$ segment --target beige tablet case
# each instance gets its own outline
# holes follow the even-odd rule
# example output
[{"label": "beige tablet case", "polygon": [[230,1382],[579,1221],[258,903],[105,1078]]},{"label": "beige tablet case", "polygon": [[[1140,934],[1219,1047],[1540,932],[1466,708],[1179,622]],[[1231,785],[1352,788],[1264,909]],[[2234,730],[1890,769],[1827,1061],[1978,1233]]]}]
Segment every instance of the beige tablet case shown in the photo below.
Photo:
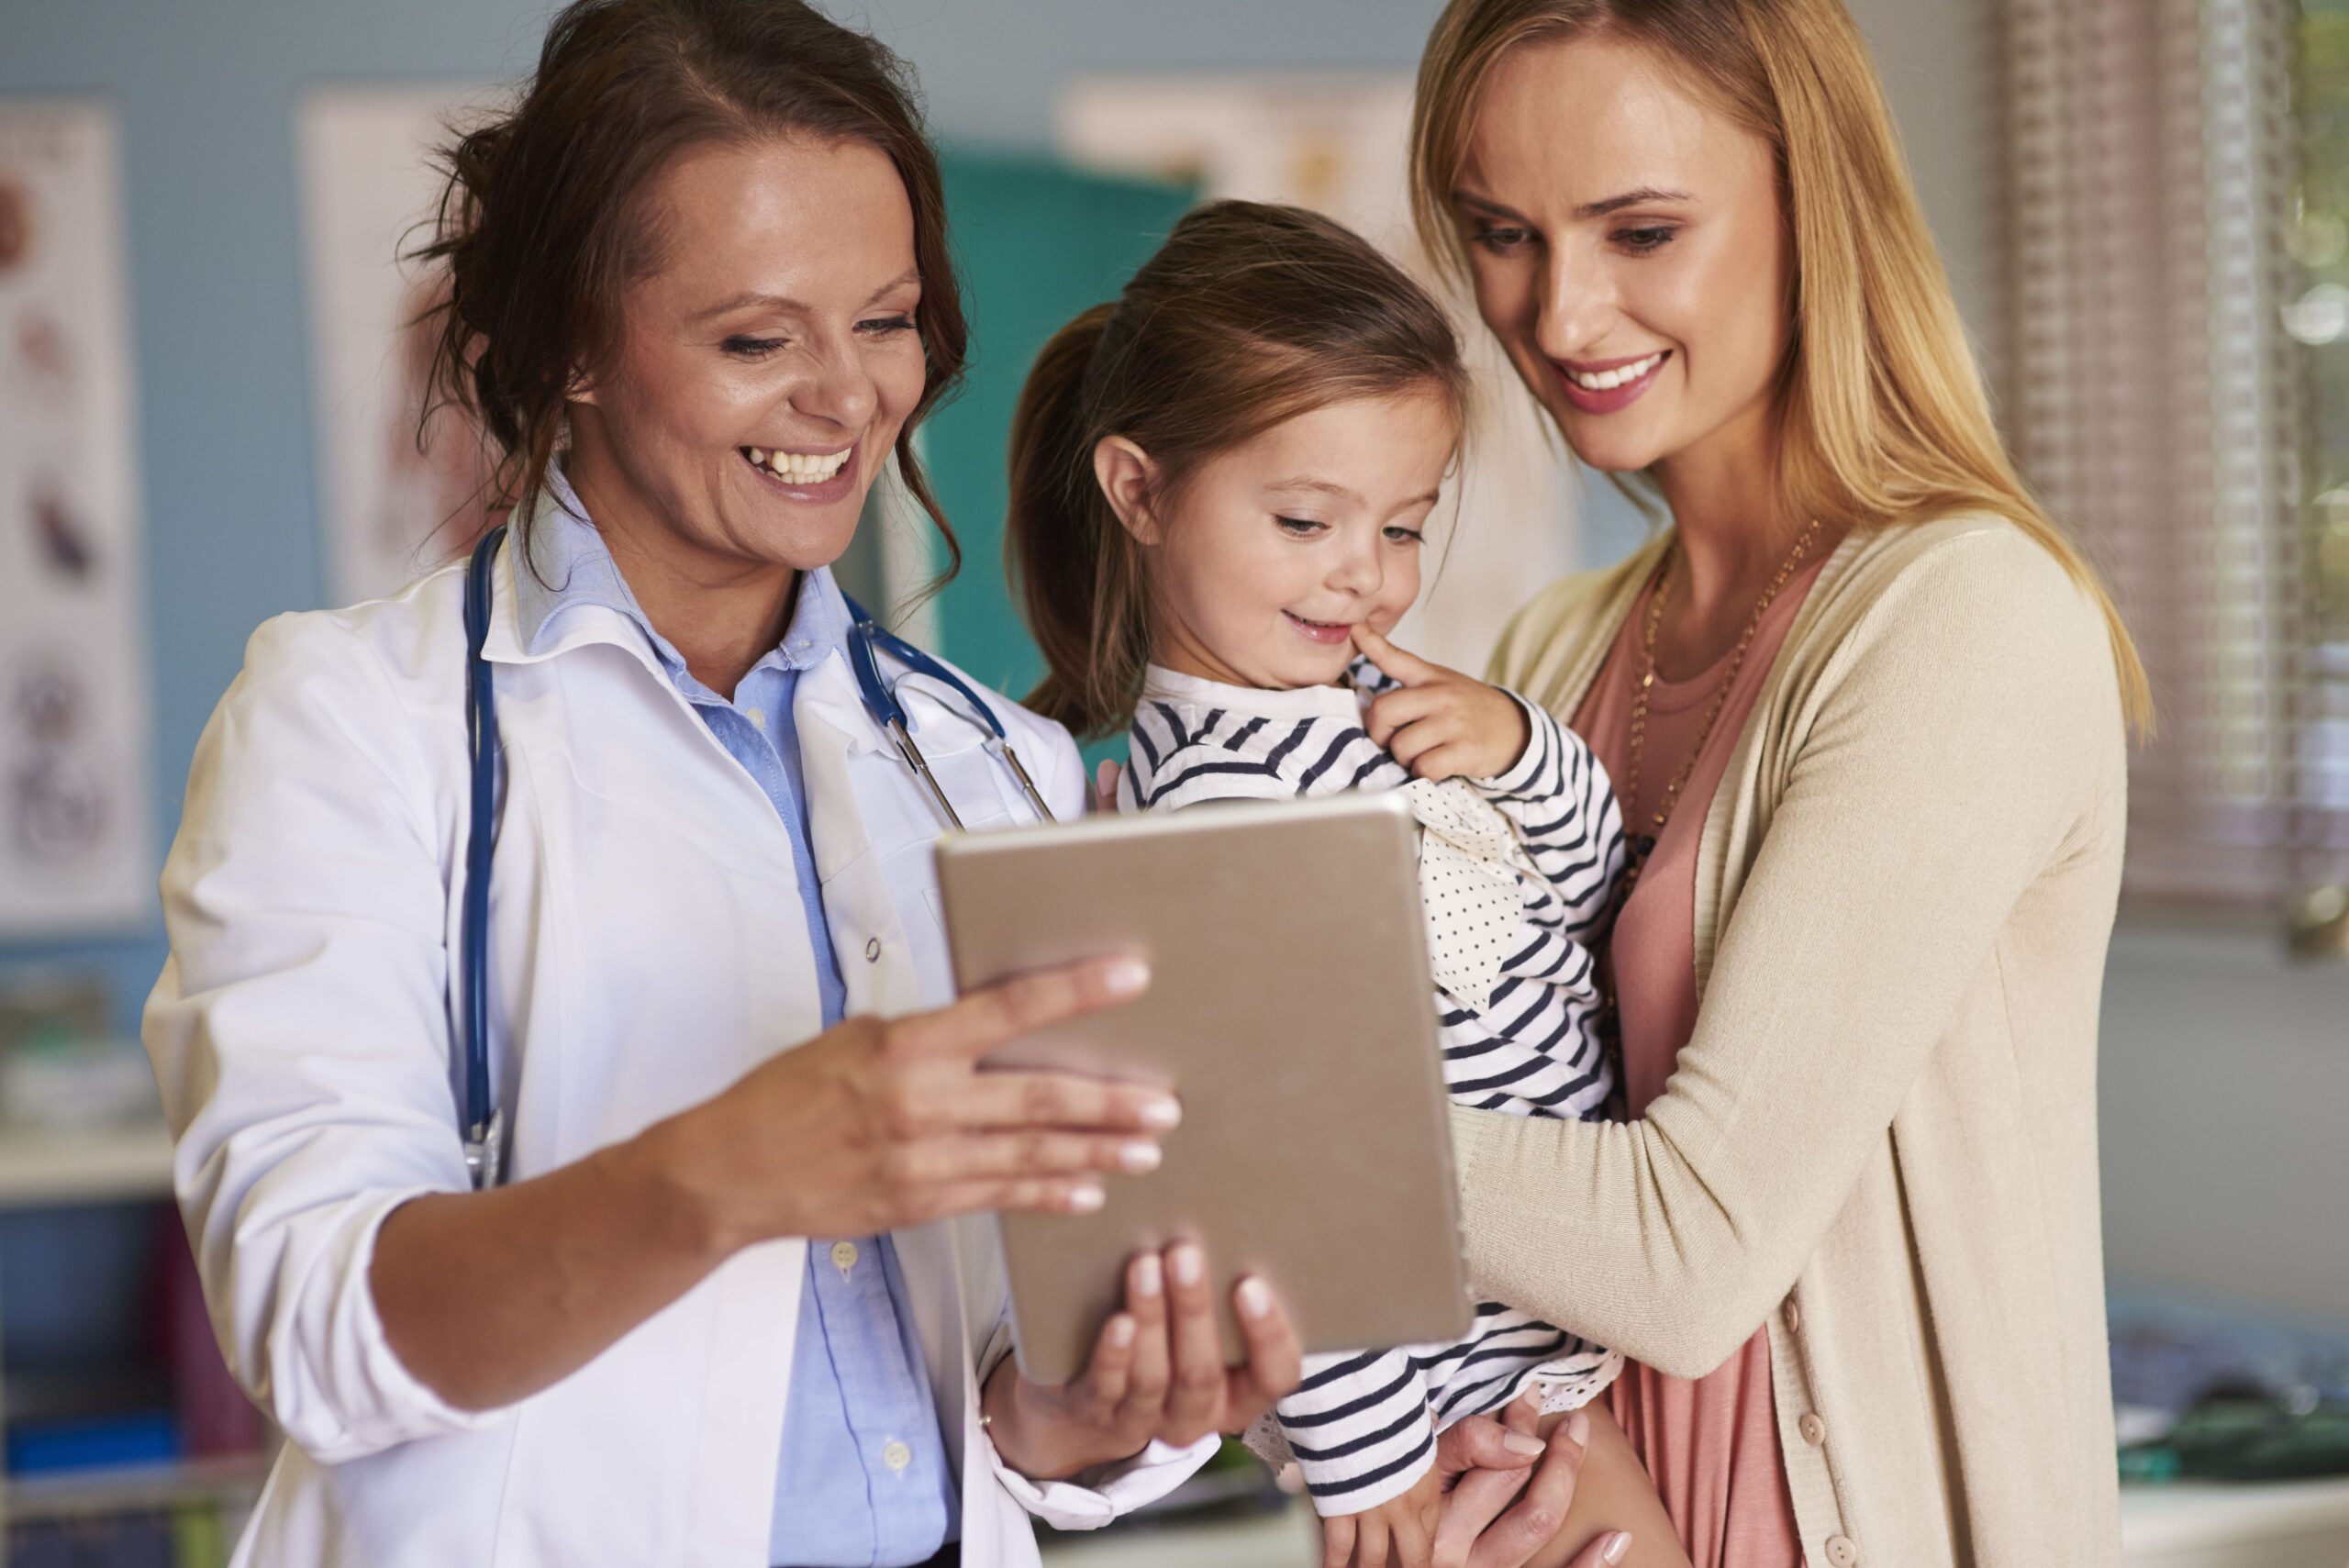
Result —
[{"label": "beige tablet case", "polygon": [[1151,991],[1134,1005],[1028,1038],[991,1059],[991,1065],[1063,1067],[1165,1086],[1180,1095],[1186,1114],[1155,1173],[1109,1180],[1105,1208],[1086,1217],[1007,1214],[1001,1218],[1021,1366],[1032,1380],[1057,1384],[1081,1373],[1101,1323],[1119,1306],[1121,1265],[1134,1251],[1188,1237],[1206,1243],[1216,1273],[1227,1360],[1241,1359],[1229,1291],[1240,1275],[1257,1273],[1277,1288],[1311,1351],[1362,1349],[1456,1338],[1473,1311],[1463,1262],[1435,1009],[1426,959],[1412,817],[1390,793],[1312,802],[1235,804],[945,839],[937,865],[958,983],[965,991],[1021,972],[1120,951],[1143,953],[1153,968]]}]

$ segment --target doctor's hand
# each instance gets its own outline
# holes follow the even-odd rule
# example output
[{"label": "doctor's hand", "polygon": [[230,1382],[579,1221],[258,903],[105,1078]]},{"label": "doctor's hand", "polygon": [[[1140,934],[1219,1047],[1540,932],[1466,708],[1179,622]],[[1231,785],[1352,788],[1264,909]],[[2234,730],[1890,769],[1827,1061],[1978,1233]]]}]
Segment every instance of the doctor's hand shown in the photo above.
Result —
[{"label": "doctor's hand", "polygon": [[1101,1207],[1105,1175],[1148,1171],[1159,1164],[1158,1137],[1179,1121],[1179,1106],[1163,1092],[1066,1073],[982,1070],[980,1059],[1019,1037],[1131,1000],[1148,986],[1147,966],[1129,957],[1036,973],[969,995],[943,1009],[887,1020],[856,1017],[762,1064],[720,1095],[653,1129],[666,1181],[705,1245],[724,1257],[749,1244],[782,1237],[863,1236],[962,1214],[1002,1208],[1077,1213]]},{"label": "doctor's hand", "polygon": [[1063,1479],[1096,1466],[1128,1460],[1155,1440],[1181,1448],[1214,1432],[1241,1431],[1295,1387],[1302,1376],[1300,1340],[1270,1287],[1252,1276],[1238,1282],[1232,1298],[1248,1360],[1237,1369],[1224,1366],[1208,1261],[1197,1244],[1184,1241],[1163,1251],[1141,1252],[1128,1263],[1124,1308],[1105,1322],[1084,1373],[1067,1385],[1043,1385],[1030,1382],[1008,1356],[993,1370],[982,1393],[982,1407],[996,1450],[1015,1470],[1035,1481]]}]

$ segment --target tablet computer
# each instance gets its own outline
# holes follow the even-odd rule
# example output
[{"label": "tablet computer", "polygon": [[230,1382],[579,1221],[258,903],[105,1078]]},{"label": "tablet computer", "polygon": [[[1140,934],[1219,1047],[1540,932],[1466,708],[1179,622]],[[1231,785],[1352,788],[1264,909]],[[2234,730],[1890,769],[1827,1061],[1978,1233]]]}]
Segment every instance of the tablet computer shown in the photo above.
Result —
[{"label": "tablet computer", "polygon": [[1120,1305],[1123,1264],[1137,1251],[1190,1238],[1204,1244],[1215,1272],[1227,1360],[1242,1357],[1229,1293],[1240,1275],[1259,1274],[1278,1291],[1309,1351],[1366,1349],[1457,1338],[1474,1311],[1462,1251],[1435,1005],[1425,951],[1414,819],[1399,795],[1380,793],[1308,802],[1242,803],[945,838],[937,871],[957,982],[965,992],[1024,972],[1123,951],[1147,958],[1153,982],[1138,1002],[1030,1036],[990,1058],[990,1065],[1062,1068],[1152,1084],[1178,1095],[1185,1111],[1154,1173],[1107,1179],[1105,1207],[1085,1216],[1002,1215],[1019,1365],[1031,1380],[1054,1385],[1080,1374],[1103,1320]]}]

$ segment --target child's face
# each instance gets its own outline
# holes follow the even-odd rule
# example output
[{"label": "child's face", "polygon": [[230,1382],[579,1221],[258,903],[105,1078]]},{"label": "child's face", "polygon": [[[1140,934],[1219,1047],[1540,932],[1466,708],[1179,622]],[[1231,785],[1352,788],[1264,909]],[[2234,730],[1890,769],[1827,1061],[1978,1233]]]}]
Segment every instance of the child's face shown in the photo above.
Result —
[{"label": "child's face", "polygon": [[1155,662],[1180,673],[1257,688],[1287,689],[1336,682],[1353,655],[1353,628],[1364,623],[1384,636],[1411,606],[1420,587],[1422,533],[1459,438],[1454,417],[1440,395],[1430,392],[1341,403],[1298,415],[1203,464],[1174,500],[1174,515],[1142,529],[1158,620]]}]

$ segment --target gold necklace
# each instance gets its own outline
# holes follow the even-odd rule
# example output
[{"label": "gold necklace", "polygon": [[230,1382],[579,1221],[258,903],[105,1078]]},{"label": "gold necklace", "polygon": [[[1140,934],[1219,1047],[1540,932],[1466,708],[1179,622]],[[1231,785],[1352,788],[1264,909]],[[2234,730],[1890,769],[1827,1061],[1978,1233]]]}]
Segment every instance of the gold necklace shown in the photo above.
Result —
[{"label": "gold necklace", "polygon": [[[1681,793],[1705,749],[1767,611],[1807,555],[1821,527],[1815,517],[1805,528],[1755,605],[1709,703],[1695,740],[1668,782],[1645,833],[1632,833],[1629,839],[1629,859],[1617,906],[1628,897],[1661,837]],[[1641,669],[1632,697],[1626,772],[1620,797],[1628,812],[1639,797],[1651,695],[1657,677],[1655,646],[1663,608],[1679,551],[1676,539],[1659,565],[1643,628]]]}]

